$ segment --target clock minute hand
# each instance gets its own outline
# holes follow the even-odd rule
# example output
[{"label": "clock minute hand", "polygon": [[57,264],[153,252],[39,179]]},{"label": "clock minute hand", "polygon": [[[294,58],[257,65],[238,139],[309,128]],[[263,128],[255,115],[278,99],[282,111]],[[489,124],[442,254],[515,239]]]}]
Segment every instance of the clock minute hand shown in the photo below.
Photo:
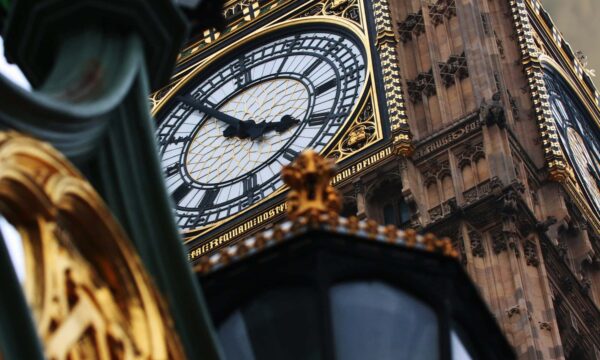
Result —
[{"label": "clock minute hand", "polygon": [[222,134],[226,137],[238,137],[242,139],[245,139],[253,135],[252,129],[255,122],[252,120],[243,121],[220,111],[214,109],[203,104],[190,96],[179,96],[178,100],[186,104],[229,125]]},{"label": "clock minute hand", "polygon": [[199,101],[189,96],[180,96],[176,98],[187,105],[192,107],[225,123],[231,126],[239,126],[241,120],[229,115],[209,107],[203,104]]}]

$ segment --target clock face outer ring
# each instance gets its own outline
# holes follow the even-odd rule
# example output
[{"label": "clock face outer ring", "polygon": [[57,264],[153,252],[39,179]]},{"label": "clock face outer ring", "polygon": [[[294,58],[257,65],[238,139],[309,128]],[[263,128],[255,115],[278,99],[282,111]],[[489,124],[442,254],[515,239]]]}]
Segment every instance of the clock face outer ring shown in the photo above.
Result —
[{"label": "clock face outer ring", "polygon": [[558,131],[560,146],[573,172],[573,180],[577,183],[591,208],[600,212],[600,190],[596,181],[588,170],[588,166],[592,167],[599,174],[600,165],[596,156],[592,153],[591,149],[599,144],[591,145],[586,143],[584,134],[597,124],[591,120],[590,108],[578,99],[577,92],[581,96],[576,87],[564,72],[551,59],[544,57],[544,80],[550,92],[549,107],[552,113],[552,119]]},{"label": "clock face outer ring", "polygon": [[[248,53],[276,40],[278,35],[282,38],[291,34],[300,34],[313,32],[323,32],[336,33],[353,42],[362,55],[362,60],[364,64],[363,79],[357,96],[340,127],[336,130],[335,134],[321,150],[325,152],[339,137],[355,114],[358,105],[368,89],[368,84],[371,77],[371,63],[370,48],[365,35],[361,34],[356,26],[346,20],[314,17],[310,19],[303,19],[291,20],[268,28],[248,36],[237,43],[230,45],[221,51],[209,57],[200,65],[183,78],[165,97],[153,111],[154,115],[166,122],[166,114],[176,105],[165,106],[175,95],[188,92],[203,82],[197,78],[205,74],[209,77],[214,75],[223,65],[235,58],[239,54]],[[211,228],[240,215],[281,193],[283,189],[280,185],[277,190],[256,202],[227,216],[202,226],[189,228],[183,232],[187,235],[195,235],[207,228]],[[203,125],[194,130],[194,137],[200,129]],[[217,64],[216,60],[222,58],[226,60]],[[233,94],[229,99],[237,95]]]}]

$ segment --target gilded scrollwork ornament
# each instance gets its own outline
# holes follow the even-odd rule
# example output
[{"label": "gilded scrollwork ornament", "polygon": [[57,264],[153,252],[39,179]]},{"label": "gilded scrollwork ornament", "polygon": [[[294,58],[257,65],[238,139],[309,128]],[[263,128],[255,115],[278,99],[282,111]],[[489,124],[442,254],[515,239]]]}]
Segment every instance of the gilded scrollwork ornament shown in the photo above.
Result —
[{"label": "gilded scrollwork ornament", "polygon": [[361,24],[360,11],[358,0],[326,0],[318,3],[302,13],[301,17],[312,16],[337,16],[356,22],[357,24]]},{"label": "gilded scrollwork ornament", "polygon": [[17,229],[22,239],[25,252],[26,277],[24,283],[24,291],[33,313],[39,335],[43,343],[46,356],[51,359],[183,359],[184,354],[165,306],[126,235],[94,190],[65,158],[49,145],[13,132],[0,133],[0,211]]},{"label": "gilded scrollwork ornament", "polygon": [[355,154],[359,151],[372,144],[381,138],[380,133],[378,132],[376,120],[374,116],[372,101],[369,99],[358,116],[346,132],[343,138],[338,143],[333,150],[331,150],[327,157],[339,161],[347,158]]}]

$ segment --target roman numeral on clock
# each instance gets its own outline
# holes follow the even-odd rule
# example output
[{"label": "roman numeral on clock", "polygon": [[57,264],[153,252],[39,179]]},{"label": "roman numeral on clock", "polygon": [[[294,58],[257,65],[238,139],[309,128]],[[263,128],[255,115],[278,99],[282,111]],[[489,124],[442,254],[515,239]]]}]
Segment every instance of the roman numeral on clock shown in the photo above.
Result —
[{"label": "roman numeral on clock", "polygon": [[328,120],[329,114],[327,113],[317,113],[311,115],[308,121],[308,125],[311,126],[320,126],[324,124]]},{"label": "roman numeral on clock", "polygon": [[251,60],[243,56],[237,60],[237,62],[233,64],[233,72],[239,74],[235,78],[236,85],[240,88],[242,88],[251,81],[251,76],[250,71],[247,67]]},{"label": "roman numeral on clock", "polygon": [[291,162],[299,155],[299,152],[293,150],[289,148],[285,149],[283,154],[282,156],[287,160]]},{"label": "roman numeral on clock", "polygon": [[219,193],[219,189],[211,189],[207,190],[199,205],[198,206],[198,210],[199,212],[203,212],[206,208],[213,206],[216,199]]},{"label": "roman numeral on clock", "polygon": [[334,78],[319,86],[317,88],[315,92],[317,96],[335,87],[337,83],[337,80]]},{"label": "roman numeral on clock", "polygon": [[192,189],[188,184],[184,183],[180,184],[171,195],[172,199],[177,205],[181,200],[187,196]]},{"label": "roman numeral on clock", "polygon": [[180,166],[179,162],[174,164],[168,167],[167,168],[165,172],[166,177],[169,177],[174,175],[178,173]]},{"label": "roman numeral on clock", "polygon": [[318,59],[312,63],[303,73],[304,76],[309,76],[322,62],[322,60]]},{"label": "roman numeral on clock", "polygon": [[243,180],[243,191],[245,194],[251,192],[258,184],[258,182],[256,174],[251,174]]}]

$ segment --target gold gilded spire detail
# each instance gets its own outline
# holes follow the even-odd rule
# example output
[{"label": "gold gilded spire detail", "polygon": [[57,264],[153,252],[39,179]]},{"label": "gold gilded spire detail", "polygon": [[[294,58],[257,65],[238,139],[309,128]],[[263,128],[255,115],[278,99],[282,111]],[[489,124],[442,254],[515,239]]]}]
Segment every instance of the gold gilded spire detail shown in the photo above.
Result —
[{"label": "gold gilded spire detail", "polygon": [[300,216],[313,216],[319,214],[328,214],[333,213],[337,215],[341,209],[341,198],[338,192],[330,185],[330,181],[336,172],[335,166],[332,160],[324,158],[316,152],[312,150],[306,150],[300,154],[293,163],[283,168],[282,173],[283,180],[291,189],[288,196],[288,216],[291,220],[295,220]]}]

